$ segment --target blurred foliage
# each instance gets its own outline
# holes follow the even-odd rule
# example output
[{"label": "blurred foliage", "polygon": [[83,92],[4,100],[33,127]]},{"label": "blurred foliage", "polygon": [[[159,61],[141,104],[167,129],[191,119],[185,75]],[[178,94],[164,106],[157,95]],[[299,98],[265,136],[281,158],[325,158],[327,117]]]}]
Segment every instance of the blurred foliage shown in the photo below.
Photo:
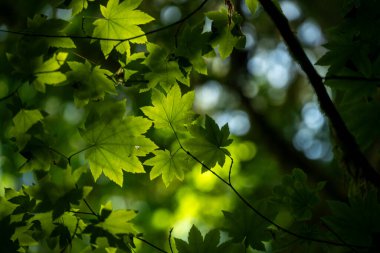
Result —
[{"label": "blurred foliage", "polygon": [[[2,0],[0,4],[0,185],[0,252],[181,252],[379,252],[379,198],[376,189],[353,175],[326,120],[306,77],[289,53],[278,31],[257,0],[194,1],[186,0],[42,0],[36,1]],[[379,39],[379,2],[375,0],[306,1],[280,0],[275,4],[288,21],[308,56],[324,80],[328,90],[349,128],[372,165],[380,167],[379,94],[380,62]]]}]

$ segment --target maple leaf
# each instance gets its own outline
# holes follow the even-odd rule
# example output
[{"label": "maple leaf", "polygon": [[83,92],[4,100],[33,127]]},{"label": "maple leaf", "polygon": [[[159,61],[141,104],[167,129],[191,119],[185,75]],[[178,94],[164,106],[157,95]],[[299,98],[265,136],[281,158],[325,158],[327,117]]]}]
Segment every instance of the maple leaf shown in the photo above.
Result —
[{"label": "maple leaf", "polygon": [[43,116],[39,110],[32,110],[22,109],[12,118],[14,125],[10,129],[8,133],[10,137],[14,137],[18,146],[20,150],[26,145],[31,138],[31,135],[26,132],[34,125],[40,121],[43,120]]},{"label": "maple leaf", "polygon": [[204,238],[198,228],[194,224],[190,230],[188,236],[188,243],[181,239],[175,238],[176,247],[179,253],[213,253],[226,252],[233,253],[244,252],[244,249],[242,245],[231,243],[231,240],[219,245],[220,238],[220,234],[219,230],[215,229],[210,231],[206,234]]},{"label": "maple leaf", "polygon": [[187,162],[190,158],[185,153],[180,150],[176,152],[172,153],[168,150],[162,151],[164,150],[159,150],[153,152],[155,156],[144,162],[145,165],[153,166],[153,167],[150,173],[150,179],[152,180],[162,174],[162,178],[165,185],[168,186],[175,177],[181,181],[184,179],[184,170],[189,167]]},{"label": "maple leaf", "polygon": [[165,89],[168,89],[173,84],[177,82],[177,80],[188,86],[190,85],[189,75],[185,74],[187,71],[183,69],[181,70],[177,60],[170,56],[170,52],[166,49],[152,43],[147,43],[147,50],[149,54],[143,62],[151,71],[145,74],[145,78],[149,81],[148,88],[152,88],[159,84]]},{"label": "maple leaf", "polygon": [[66,80],[66,75],[59,71],[60,68],[64,63],[69,53],[59,52],[52,57],[45,61],[44,60],[42,55],[37,57],[29,58],[20,57],[19,55],[15,55],[7,53],[7,57],[12,66],[14,67],[17,72],[27,75],[27,78],[34,77],[33,81],[31,82],[36,89],[41,92],[45,92],[45,85],[58,85]]},{"label": "maple leaf", "polygon": [[84,63],[70,61],[68,64],[72,71],[67,72],[67,74],[69,81],[75,84],[74,98],[77,105],[83,105],[87,104],[91,100],[98,100],[103,99],[106,93],[114,94],[116,90],[114,84],[107,76],[113,75],[112,73],[106,69],[102,69],[98,66],[92,67],[90,63],[87,61],[83,64]]},{"label": "maple leaf", "polygon": [[[144,34],[143,30],[137,25],[139,25],[148,23],[155,19],[149,15],[141,11],[135,9],[141,4],[142,0],[126,0],[119,4],[119,0],[109,0],[106,7],[100,4],[101,12],[104,18],[101,18],[94,21],[95,28],[93,32],[93,37],[109,38],[114,39],[124,39]],[[120,42],[109,40],[101,40],[100,43],[102,51],[106,58],[113,49]],[[121,53],[126,53],[128,57],[130,54],[130,46],[129,41],[123,41],[117,48],[117,51]],[[147,42],[146,36],[142,36],[130,41],[134,43],[143,44]]]},{"label": "maple leaf", "polygon": [[144,114],[154,122],[154,127],[161,129],[171,129],[174,131],[182,131],[186,130],[184,126],[191,123],[194,121],[195,115],[192,110],[192,106],[194,98],[194,92],[189,92],[182,96],[180,89],[178,85],[174,85],[168,92],[166,96],[161,92],[155,89],[152,92],[152,102],[153,106],[146,106],[141,108]]},{"label": "maple leaf", "polygon": [[100,227],[109,232],[115,236],[118,234],[136,234],[137,232],[130,221],[137,216],[136,211],[130,210],[112,210],[111,201],[106,204],[101,206],[100,216],[103,218],[105,217],[104,221],[100,222],[95,226]]},{"label": "maple leaf", "polygon": [[232,24],[229,15],[226,9],[223,9],[220,11],[207,12],[206,16],[213,21],[212,26],[213,35],[212,36],[212,41],[211,43],[213,47],[218,49],[219,52],[222,59],[226,58],[231,54],[234,47],[240,48],[244,48],[245,44],[245,37],[242,33],[240,29],[241,18],[238,13],[234,12],[232,15]]},{"label": "maple leaf", "polygon": [[[211,33],[202,33],[203,29],[203,23],[199,24],[194,27],[187,25],[184,26],[183,30],[178,38],[178,47],[176,50],[177,55],[185,57],[189,60],[192,65],[193,69],[199,73],[203,74],[207,74],[207,65],[205,61],[202,56],[209,51],[213,49],[209,46],[208,42],[210,38]],[[196,40],[193,38],[197,38]]]},{"label": "maple leaf", "polygon": [[220,129],[213,119],[206,115],[205,128],[198,126],[191,126],[189,129],[194,138],[186,139],[183,143],[184,147],[188,150],[203,163],[210,168],[214,167],[218,162],[222,167],[224,164],[226,155],[230,155],[229,151],[222,147],[225,147],[231,144],[232,140],[228,138],[230,133],[228,125],[226,124]]},{"label": "maple leaf", "polygon": [[[268,227],[270,224],[254,213],[251,210],[243,208],[237,208],[233,213],[226,211],[222,211],[226,221],[227,227],[222,230],[228,231],[229,236],[233,238],[232,241],[240,243],[244,242],[246,249],[250,245],[253,249],[260,250],[264,250],[265,248],[263,242],[271,239],[272,237]],[[262,201],[258,201],[258,205],[257,209],[266,214],[268,218],[273,219],[276,214],[276,209],[264,200],[260,200]]]},{"label": "maple leaf", "polygon": [[81,134],[87,142],[89,146],[85,153],[85,155],[89,162],[91,173],[96,181],[102,173],[121,187],[123,183],[123,171],[135,173],[144,173],[145,171],[137,156],[144,156],[158,147],[149,139],[142,135],[151,127],[151,122],[146,118],[130,116],[120,120],[111,120],[107,122],[100,120],[86,129],[86,131],[82,130]]}]

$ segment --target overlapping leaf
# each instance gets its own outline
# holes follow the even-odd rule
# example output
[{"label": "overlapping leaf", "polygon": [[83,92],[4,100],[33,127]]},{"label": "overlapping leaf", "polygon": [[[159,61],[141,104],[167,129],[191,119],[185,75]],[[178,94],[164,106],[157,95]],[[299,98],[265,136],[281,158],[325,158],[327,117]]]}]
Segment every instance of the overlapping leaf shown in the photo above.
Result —
[{"label": "overlapping leaf", "polygon": [[188,150],[196,157],[201,161],[209,168],[215,167],[216,163],[223,166],[225,162],[225,156],[230,154],[228,150],[224,148],[232,143],[232,139],[228,139],[230,134],[228,125],[227,124],[220,128],[218,126],[212,118],[206,115],[205,124],[205,128],[198,126],[194,126],[190,127],[190,131],[193,137],[184,141],[183,144],[187,150]]},{"label": "overlapping leaf", "polygon": [[141,108],[144,114],[152,120],[155,128],[162,129],[166,129],[170,131],[184,131],[186,125],[190,124],[194,121],[195,115],[192,109],[192,107],[194,96],[194,92],[188,92],[182,96],[181,91],[178,85],[174,85],[168,92],[166,96],[161,92],[157,90],[152,90],[152,102],[153,106],[148,106]]},{"label": "overlapping leaf", "polygon": [[232,13],[232,21],[230,24],[230,17],[225,8],[220,11],[213,11],[206,14],[208,18],[213,21],[212,26],[212,30],[213,34],[211,38],[213,47],[218,49],[219,52],[222,59],[224,59],[230,55],[234,47],[241,48],[245,46],[245,37],[242,33],[240,29],[240,24],[242,20],[238,13]]},{"label": "overlapping leaf", "polygon": [[312,216],[312,209],[319,201],[318,192],[322,190],[325,184],[324,182],[320,182],[315,188],[310,187],[307,183],[307,176],[302,170],[298,169],[294,169],[291,175],[284,176],[282,184],[273,188],[274,196],[273,200],[289,208],[292,215],[296,220],[309,220]]},{"label": "overlapping leaf", "polygon": [[329,206],[332,212],[332,215],[322,218],[325,223],[334,231],[341,236],[344,241],[348,243],[365,246],[371,246],[371,244],[377,244],[376,238],[380,233],[380,218],[378,214],[380,213],[380,205],[377,199],[377,194],[372,191],[365,197],[351,197],[349,200],[349,204],[337,201],[329,201]]},{"label": "overlapping leaf", "polygon": [[[145,13],[135,9],[141,4],[142,0],[125,0],[119,4],[119,0],[109,0],[106,7],[101,5],[100,8],[102,14],[104,18],[98,19],[94,22],[95,28],[93,33],[93,37],[113,39],[125,39],[145,34],[138,25],[146,24],[154,20],[152,17]],[[119,42],[112,40],[101,40],[100,43],[103,54],[107,57],[112,50]],[[116,49],[121,53],[126,53],[128,57],[130,54],[130,46],[129,41],[123,41]],[[147,42],[146,36],[141,36],[130,41],[130,42],[142,44]]]},{"label": "overlapping leaf", "polygon": [[152,180],[162,174],[162,178],[165,185],[168,186],[175,176],[178,179],[182,181],[184,177],[184,172],[189,166],[188,162],[189,156],[180,150],[176,152],[172,153],[167,150],[163,151],[159,150],[153,152],[155,156],[144,162],[145,165],[153,166],[153,167],[150,173],[150,179]]},{"label": "overlapping leaf", "polygon": [[74,96],[75,102],[79,105],[87,104],[91,100],[98,100],[103,99],[106,93],[115,93],[114,83],[108,78],[112,73],[106,69],[102,69],[98,66],[92,67],[90,63],[87,60],[84,64],[79,62],[73,62],[71,61],[67,63],[72,70],[67,73],[69,81],[74,84]]},{"label": "overlapping leaf", "polygon": [[[223,211],[224,216],[226,220],[227,226],[225,229],[232,238],[233,242],[244,243],[247,249],[249,245],[254,249],[260,250],[264,250],[264,246],[263,242],[270,240],[272,236],[269,229],[269,223],[260,217],[251,210],[246,208],[238,208],[232,213],[227,211]],[[266,215],[269,219],[273,219],[275,214],[275,210],[268,205],[265,201],[260,201],[257,206],[258,210]]]},{"label": "overlapping leaf", "polygon": [[151,71],[145,74],[145,78],[149,81],[148,88],[154,88],[159,83],[163,88],[167,90],[174,84],[178,81],[189,86],[189,77],[186,69],[181,69],[176,58],[170,56],[170,52],[166,49],[152,43],[147,43],[147,50],[149,54],[143,62]]},{"label": "overlapping leaf", "polygon": [[194,224],[190,230],[188,236],[188,242],[186,242],[181,239],[175,238],[176,247],[179,253],[217,253],[222,252],[235,253],[244,252],[244,247],[240,244],[235,244],[229,241],[225,242],[226,243],[219,244],[220,238],[220,234],[219,230],[215,229],[210,231],[206,234],[204,238],[198,228]]},{"label": "overlapping leaf", "polygon": [[[190,62],[194,70],[202,74],[207,74],[207,66],[205,61],[202,56],[212,49],[208,42],[212,33],[202,33],[203,29],[203,24],[200,24],[193,27],[186,25],[178,38],[178,46],[176,50],[176,54],[180,56],[186,57]],[[195,41],[194,38],[198,38]]]},{"label": "overlapping leaf", "polygon": [[144,173],[145,171],[137,156],[144,156],[158,147],[149,139],[142,135],[150,128],[152,123],[147,119],[140,117],[135,117],[131,116],[120,120],[101,121],[88,127],[86,131],[82,131],[81,134],[88,143],[88,148],[85,153],[86,159],[89,161],[90,169],[95,180],[97,180],[102,172],[107,177],[119,185],[123,186],[123,171],[135,173]]}]

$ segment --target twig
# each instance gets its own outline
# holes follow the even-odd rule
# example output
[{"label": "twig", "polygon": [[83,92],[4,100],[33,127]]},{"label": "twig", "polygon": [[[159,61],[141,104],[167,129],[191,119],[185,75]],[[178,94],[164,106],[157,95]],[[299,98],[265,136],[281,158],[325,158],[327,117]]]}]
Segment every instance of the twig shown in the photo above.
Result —
[{"label": "twig", "polygon": [[173,23],[153,30],[134,36],[127,38],[122,39],[118,38],[109,38],[89,36],[71,35],[58,35],[39,33],[26,32],[0,29],[0,32],[26,36],[30,37],[53,38],[59,38],[82,39],[86,39],[102,41],[115,41],[120,42],[114,47],[116,47],[120,44],[126,41],[128,41],[148,35],[156,33],[170,28],[182,23],[190,18],[200,10],[209,0],[204,0],[200,5],[191,12],[188,14],[183,18]]},{"label": "twig", "polygon": [[153,248],[160,252],[167,253],[168,253],[168,252],[162,249],[148,241],[144,239],[139,237],[134,237],[137,239],[143,242]]},{"label": "twig", "polygon": [[170,251],[172,253],[173,253],[173,251],[171,241],[172,234],[173,228],[171,228],[169,232],[168,243],[169,243]]},{"label": "twig", "polygon": [[89,204],[85,198],[83,198],[83,200],[86,205],[90,211],[94,216],[98,217],[100,216],[96,213],[94,211]]},{"label": "twig", "polygon": [[314,238],[298,234],[278,224],[267,217],[252,205],[246,198],[242,196],[239,192],[233,185],[231,181],[232,166],[233,162],[232,157],[229,156],[231,160],[231,164],[229,170],[229,177],[228,182],[220,176],[205,164],[183,147],[171,123],[169,122],[171,128],[174,133],[178,143],[182,150],[207,170],[211,172],[220,180],[232,190],[235,194],[243,203],[245,205],[251,210],[259,217],[275,227],[279,230],[283,232],[293,236],[299,239],[320,243],[337,246],[344,247],[367,249],[371,247],[366,246],[354,245],[345,243],[341,243],[333,241]]},{"label": "twig", "polygon": [[0,102],[4,101],[11,97],[18,92],[19,88],[23,85],[21,84],[17,86],[16,89],[11,92],[7,95],[1,98],[0,97]]},{"label": "twig", "polygon": [[371,182],[375,187],[380,187],[380,175],[371,165],[360,149],[355,139],[348,129],[346,125],[329,96],[323,83],[323,80],[309,60],[299,41],[297,39],[293,33],[286,18],[276,7],[272,0],[259,0],[260,3],[277,27],[293,56],[306,74],[318,98],[321,109],[326,115],[335,131],[339,144],[346,158],[351,160],[353,164],[361,175],[366,181]]}]

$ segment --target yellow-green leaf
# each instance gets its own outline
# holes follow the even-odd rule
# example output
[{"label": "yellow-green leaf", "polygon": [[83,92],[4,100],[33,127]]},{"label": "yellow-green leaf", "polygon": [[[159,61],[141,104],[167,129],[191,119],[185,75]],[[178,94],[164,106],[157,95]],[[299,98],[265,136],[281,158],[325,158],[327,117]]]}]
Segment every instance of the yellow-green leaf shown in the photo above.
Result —
[{"label": "yellow-green leaf", "polygon": [[85,153],[85,157],[89,161],[90,169],[95,180],[103,173],[108,178],[121,186],[123,185],[123,171],[134,173],[144,173],[145,171],[137,156],[144,156],[158,147],[149,139],[142,135],[151,127],[151,122],[147,119],[140,117],[135,117],[131,116],[124,119],[108,121],[109,122],[100,121],[87,128],[87,131],[82,131],[82,135],[88,143],[88,148]]},{"label": "yellow-green leaf", "polygon": [[258,6],[259,5],[258,0],[245,0],[245,2],[252,15],[256,13]]},{"label": "yellow-green leaf", "polygon": [[175,177],[181,181],[184,179],[184,171],[187,166],[187,162],[186,162],[189,157],[183,152],[179,151],[172,153],[167,150],[163,151],[159,150],[153,152],[155,156],[144,162],[145,165],[153,166],[153,167],[150,173],[150,179],[152,180],[157,177],[161,175],[165,185],[168,186]]},{"label": "yellow-green leaf", "polygon": [[194,92],[189,92],[182,96],[181,91],[178,85],[174,85],[169,91],[166,96],[161,92],[157,90],[153,90],[152,95],[152,102],[153,106],[148,106],[141,108],[145,115],[151,119],[154,123],[155,128],[167,129],[177,131],[185,130],[185,126],[193,122],[195,117],[195,115],[192,109],[193,102],[194,96]]},{"label": "yellow-green leaf", "polygon": [[[126,0],[119,4],[119,0],[109,0],[106,7],[101,5],[100,8],[102,14],[104,18],[97,19],[94,23],[95,27],[93,34],[94,37],[117,39],[125,39],[140,35],[144,33],[138,25],[149,23],[154,19],[146,13],[135,9],[139,6],[142,0]],[[102,52],[107,57],[112,50],[120,42],[112,40],[101,40],[100,43]],[[125,41],[118,46],[117,49],[120,53],[126,53],[129,57],[130,53],[130,46],[129,41]],[[142,36],[132,40],[130,42],[143,44],[147,42],[146,36]]]}]

